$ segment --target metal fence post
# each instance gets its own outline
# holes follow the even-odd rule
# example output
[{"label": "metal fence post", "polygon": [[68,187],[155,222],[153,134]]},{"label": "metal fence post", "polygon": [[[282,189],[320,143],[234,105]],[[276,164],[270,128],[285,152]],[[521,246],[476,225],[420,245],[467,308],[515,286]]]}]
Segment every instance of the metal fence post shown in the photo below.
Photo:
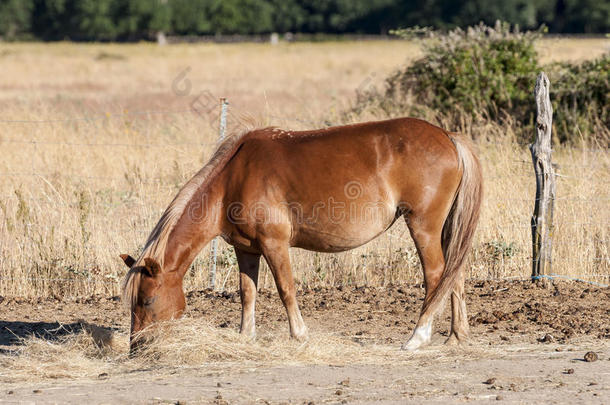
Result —
[{"label": "metal fence post", "polygon": [[[226,98],[221,98],[220,101],[221,109],[219,129],[219,143],[222,142],[225,136],[226,128],[226,120],[228,105],[229,104]],[[218,243],[218,239],[217,237],[212,240],[212,266],[210,274],[210,286],[214,291],[216,280],[217,259]]]},{"label": "metal fence post", "polygon": [[535,122],[536,138],[530,147],[536,178],[536,197],[533,215],[531,219],[532,239],[532,280],[540,280],[550,277],[551,272],[552,256],[553,217],[555,194],[555,175],[551,160],[552,152],[551,143],[552,121],[553,111],[549,94],[550,82],[545,73],[541,72],[537,78],[534,92],[536,103],[536,118]]}]

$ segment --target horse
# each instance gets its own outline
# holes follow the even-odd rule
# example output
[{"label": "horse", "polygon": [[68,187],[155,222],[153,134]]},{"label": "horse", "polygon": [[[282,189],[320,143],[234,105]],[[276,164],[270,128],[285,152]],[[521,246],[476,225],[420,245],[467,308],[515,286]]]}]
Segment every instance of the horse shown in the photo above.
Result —
[{"label": "horse", "polygon": [[287,313],[291,338],[306,339],[308,331],[299,309],[288,249],[295,247],[318,252],[341,252],[361,246],[385,232],[401,217],[406,221],[423,269],[425,297],[418,321],[412,334],[401,349],[414,351],[431,341],[433,318],[450,295],[452,312],[451,331],[446,343],[463,343],[469,334],[464,295],[464,264],[479,217],[483,190],[481,166],[470,141],[464,137],[415,118],[399,118],[305,131],[292,131],[271,127],[246,131],[240,135],[231,136],[221,143],[208,163],[183,186],[169,205],[152,231],[137,260],[126,254],[120,256],[129,268],[123,283],[123,299],[131,309],[130,349],[135,350],[142,340],[138,338],[139,332],[156,322],[181,317],[185,308],[183,277],[196,256],[209,241],[218,236],[234,247],[239,269],[240,294],[242,307],[240,333],[255,338],[255,308],[260,258],[264,257],[272,273],[281,300]]}]

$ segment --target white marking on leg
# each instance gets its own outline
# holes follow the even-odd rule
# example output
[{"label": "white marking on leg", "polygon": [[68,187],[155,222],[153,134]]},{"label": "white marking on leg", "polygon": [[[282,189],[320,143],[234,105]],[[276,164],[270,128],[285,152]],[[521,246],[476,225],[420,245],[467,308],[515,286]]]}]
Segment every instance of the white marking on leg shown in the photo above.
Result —
[{"label": "white marking on leg", "polygon": [[308,331],[307,327],[303,324],[295,328],[295,330],[293,334],[294,335],[293,337],[300,341],[306,340],[308,336]]},{"label": "white marking on leg", "polygon": [[241,333],[249,337],[254,338],[256,337],[255,313],[255,307],[253,304],[249,310],[241,310],[243,311],[241,328],[240,329]]},{"label": "white marking on leg", "polygon": [[308,336],[308,330],[298,309],[298,307],[296,313],[291,319],[292,320],[291,325],[291,333],[292,337],[300,341],[306,340]]},{"label": "white marking on leg", "polygon": [[421,347],[421,346],[430,342],[431,338],[432,323],[431,321],[426,324],[418,327],[417,326],[411,337],[402,347],[403,350],[414,351]]}]

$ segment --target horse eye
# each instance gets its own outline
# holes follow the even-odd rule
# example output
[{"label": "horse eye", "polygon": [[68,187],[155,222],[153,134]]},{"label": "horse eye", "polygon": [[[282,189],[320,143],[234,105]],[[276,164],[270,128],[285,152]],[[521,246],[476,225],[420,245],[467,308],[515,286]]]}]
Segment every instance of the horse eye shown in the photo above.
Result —
[{"label": "horse eye", "polygon": [[149,306],[153,304],[156,301],[157,297],[158,296],[152,296],[154,297],[149,297],[145,299],[144,298],[143,305],[145,306]]}]

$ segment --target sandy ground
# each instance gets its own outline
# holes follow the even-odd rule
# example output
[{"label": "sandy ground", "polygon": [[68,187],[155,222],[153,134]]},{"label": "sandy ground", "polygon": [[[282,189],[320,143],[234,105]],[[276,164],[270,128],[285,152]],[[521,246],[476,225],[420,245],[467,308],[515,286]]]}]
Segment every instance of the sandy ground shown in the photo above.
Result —
[{"label": "sandy ground", "polygon": [[[491,400],[502,400],[507,403],[530,403],[542,401],[546,403],[608,403],[610,396],[610,348],[606,341],[606,345],[570,345],[558,353],[554,347],[519,346],[515,345],[504,346],[502,355],[482,349],[468,349],[469,354],[448,353],[442,348],[430,348],[412,356],[410,360],[384,365],[290,365],[269,368],[259,367],[245,369],[239,365],[229,364],[221,368],[208,369],[204,366],[198,368],[157,372],[146,370],[115,378],[72,382],[68,381],[22,385],[4,385],[0,402],[69,403],[289,403],[299,404],[320,403],[408,403],[485,402]],[[582,360],[583,352],[594,346],[601,360],[591,363]]]},{"label": "sandy ground", "polygon": [[[432,345],[418,353],[407,354],[398,350],[413,326],[423,293],[420,286],[376,288],[337,288],[300,291],[299,297],[304,316],[312,332],[326,331],[361,344],[364,350],[375,350],[376,346],[396,349],[396,358],[384,364],[363,364],[357,359],[328,364],[287,364],[275,365],[230,362],[205,364],[199,366],[153,367],[115,374],[103,374],[93,378],[1,382],[0,402],[15,403],[317,403],[409,403],[486,402],[493,400],[518,403],[543,401],[547,403],[609,403],[610,396],[610,290],[565,282],[544,290],[528,282],[473,282],[467,284],[472,340],[466,347],[451,348],[443,345],[449,324],[447,312],[439,319]],[[0,344],[6,354],[19,347],[20,338],[36,333],[51,341],[67,330],[78,330],[81,320],[112,330],[125,330],[128,318],[115,297],[67,301],[4,299],[0,303]],[[235,292],[194,291],[188,294],[189,316],[206,318],[219,328],[237,328],[239,321],[239,299]],[[260,291],[257,313],[258,329],[282,336],[287,333],[287,322],[276,292]],[[598,360],[591,362],[584,361],[585,353],[596,352]],[[60,323],[67,326],[59,332],[52,332]]]}]

